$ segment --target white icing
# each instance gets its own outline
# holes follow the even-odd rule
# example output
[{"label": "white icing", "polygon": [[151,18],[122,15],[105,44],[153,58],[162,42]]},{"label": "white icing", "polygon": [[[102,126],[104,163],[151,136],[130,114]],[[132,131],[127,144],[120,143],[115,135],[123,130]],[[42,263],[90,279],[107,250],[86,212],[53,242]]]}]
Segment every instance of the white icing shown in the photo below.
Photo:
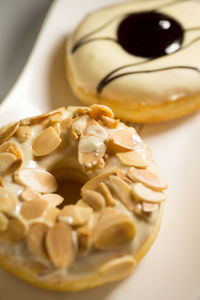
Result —
[{"label": "white icing", "polygon": [[[128,53],[118,44],[114,42],[106,40],[101,40],[89,43],[81,47],[73,54],[71,52],[73,45],[82,37],[100,27],[111,20],[113,21],[97,32],[92,34],[91,38],[101,37],[116,38],[116,31],[120,22],[126,13],[155,9],[166,4],[174,2],[170,0],[150,0],[148,1],[137,1],[120,4],[103,9],[88,15],[72,35],[68,42],[68,60],[76,85],[82,88],[87,93],[96,94],[96,89],[100,81],[109,73],[117,68],[128,64],[132,64],[142,62],[146,63],[132,67],[128,67],[122,71],[124,72],[152,70],[169,67],[180,66],[188,66],[200,68],[200,40],[183,49],[188,44],[199,37],[200,30],[185,31],[184,41],[181,50],[172,54],[161,57],[152,61],[145,62],[145,58],[134,56]],[[113,81],[105,87],[100,95],[102,98],[114,100],[119,102],[123,99],[125,105],[129,105],[141,103],[151,105],[157,105],[167,101],[174,101],[182,97],[190,96],[200,92],[200,73],[189,69],[177,69],[179,68],[159,72],[124,76]],[[197,1],[177,1],[172,4],[157,11],[168,15],[178,21],[184,29],[200,27],[200,3]],[[119,70],[115,75],[123,72]],[[171,47],[167,51],[172,52]]]}]

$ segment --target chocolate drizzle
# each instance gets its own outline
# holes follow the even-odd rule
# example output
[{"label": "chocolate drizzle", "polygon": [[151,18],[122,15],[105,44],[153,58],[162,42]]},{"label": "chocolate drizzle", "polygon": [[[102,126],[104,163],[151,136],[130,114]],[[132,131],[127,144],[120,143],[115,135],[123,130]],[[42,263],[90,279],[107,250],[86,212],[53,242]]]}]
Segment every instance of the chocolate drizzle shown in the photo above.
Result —
[{"label": "chocolate drizzle", "polygon": [[[196,27],[185,29],[182,26],[177,20],[165,14],[158,12],[158,9],[180,4],[182,2],[186,2],[189,0],[181,0],[177,1],[173,1],[162,5],[161,6],[149,11],[138,12],[115,16],[95,30],[89,33],[77,41],[72,48],[71,52],[74,54],[79,48],[89,43],[105,40],[117,43],[120,46],[128,53],[135,56],[143,58],[141,62],[125,65],[115,69],[105,76],[100,82],[97,87],[97,93],[100,94],[105,86],[114,80],[125,76],[165,71],[175,69],[188,69],[196,72],[200,72],[200,69],[196,67],[184,65],[172,66],[156,69],[135,71],[125,71],[126,68],[133,67],[144,64],[167,55],[171,55],[179,51],[180,51],[194,43],[200,41],[199,37],[194,39],[189,43],[183,47],[184,35],[185,31],[191,31],[200,30],[200,27]],[[117,30],[116,38],[108,37],[96,37],[92,36],[108,26],[117,19],[121,18]]]}]

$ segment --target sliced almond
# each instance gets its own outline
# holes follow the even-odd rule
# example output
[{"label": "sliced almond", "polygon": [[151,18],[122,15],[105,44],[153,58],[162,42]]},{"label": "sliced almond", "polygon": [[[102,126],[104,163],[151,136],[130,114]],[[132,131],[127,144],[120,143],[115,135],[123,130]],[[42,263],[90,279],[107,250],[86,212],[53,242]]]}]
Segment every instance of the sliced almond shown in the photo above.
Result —
[{"label": "sliced almond", "polygon": [[36,124],[41,122],[47,118],[61,112],[65,110],[65,107],[60,107],[60,108],[53,110],[49,112],[45,113],[41,115],[36,116],[31,118],[27,118],[20,121],[20,125],[25,125]]},{"label": "sliced almond", "polygon": [[23,143],[24,142],[30,137],[31,133],[31,127],[26,125],[20,125],[17,130],[16,133],[16,137],[18,138],[19,142]]},{"label": "sliced almond", "polygon": [[50,228],[47,234],[46,239],[46,245],[48,253],[53,264],[57,267],[68,267],[71,263],[74,257],[74,248],[73,241],[72,230],[68,224],[64,223],[60,223],[53,226],[55,227]]},{"label": "sliced almond", "polygon": [[50,173],[42,169],[30,168],[25,168],[27,169],[22,169],[15,173],[15,181],[18,183],[28,187],[35,191],[43,193],[51,193],[56,191],[57,189],[57,184],[55,179],[53,175]]},{"label": "sliced almond", "polygon": [[99,162],[102,162],[101,167],[102,168],[103,168],[105,163],[102,160],[102,158],[104,154],[103,152],[99,153],[83,153],[79,152],[78,159],[79,159],[79,163],[84,167],[88,169],[99,165]]},{"label": "sliced almond", "polygon": [[133,168],[130,168],[127,174],[129,178],[133,180],[133,181],[140,182],[149,187],[156,190],[161,191],[167,188],[167,183],[158,175],[154,172],[148,169],[143,170],[132,167]]},{"label": "sliced almond", "polygon": [[114,175],[116,173],[113,171],[110,171],[103,173],[97,176],[96,176],[90,180],[86,182],[84,186],[82,187],[81,192],[84,192],[84,190],[97,190],[100,183],[108,179],[110,175]]},{"label": "sliced almond", "polygon": [[88,222],[84,225],[77,228],[77,232],[78,248],[78,253],[79,255],[83,255],[87,253],[91,247],[92,245],[92,231],[96,223],[96,219],[93,214]]},{"label": "sliced almond", "polygon": [[32,190],[32,189],[28,187],[29,188],[25,188],[23,192],[20,195],[21,200],[25,201],[29,201],[33,200],[40,199],[41,194],[37,192]]},{"label": "sliced almond", "polygon": [[42,199],[48,202],[48,207],[50,208],[55,207],[61,204],[64,200],[65,199],[61,196],[60,195],[51,193],[52,194],[46,194],[41,196],[41,200]]},{"label": "sliced almond", "polygon": [[60,212],[58,218],[60,221],[65,222],[71,225],[75,226],[79,226],[83,225],[88,222],[92,214],[92,209],[89,207],[83,207],[75,205],[66,205]]},{"label": "sliced almond", "polygon": [[144,185],[141,183],[134,183],[131,188],[131,192],[133,196],[133,198],[139,201],[143,201],[153,203],[158,203],[162,202],[166,200],[166,194],[162,192],[153,191],[152,189],[148,188]]},{"label": "sliced almond", "polygon": [[123,164],[127,166],[132,166],[140,168],[145,168],[147,167],[147,163],[138,152],[132,151],[127,151],[129,152],[124,152],[118,153],[116,154],[118,158],[119,158],[122,163]]},{"label": "sliced almond", "polygon": [[1,144],[6,141],[14,135],[19,126],[19,122],[15,122],[17,123],[12,123],[0,129],[0,144]]},{"label": "sliced almond", "polygon": [[47,258],[47,254],[45,242],[46,235],[48,230],[48,226],[42,223],[33,223],[32,225],[31,223],[27,236],[27,244],[31,252],[37,256],[44,258]]},{"label": "sliced almond", "polygon": [[62,112],[59,112],[51,116],[50,117],[50,121],[53,123],[57,123],[61,121],[62,116]]},{"label": "sliced almond", "polygon": [[61,130],[60,125],[59,123],[56,124],[51,127],[54,129],[58,136],[62,135],[61,134]]},{"label": "sliced almond", "polygon": [[143,212],[149,213],[153,212],[158,209],[158,204],[149,203],[145,202],[142,203],[142,208]]},{"label": "sliced almond", "polygon": [[135,205],[131,197],[130,188],[130,186],[120,178],[116,176],[111,175],[109,178],[109,180],[108,184],[112,191],[118,200],[119,199],[130,211],[134,210],[135,206]]},{"label": "sliced almond", "polygon": [[2,177],[0,175],[0,187],[4,187],[4,183]]},{"label": "sliced almond", "polygon": [[17,159],[9,166],[8,167],[4,172],[4,175],[8,175],[15,172],[17,170],[21,167],[22,163],[22,159]]},{"label": "sliced almond", "polygon": [[72,134],[73,132],[79,136],[83,133],[86,127],[89,117],[88,115],[82,115],[84,116],[79,116],[74,119],[72,123]]},{"label": "sliced almond", "polygon": [[114,206],[116,205],[116,201],[114,200],[112,195],[109,189],[105,183],[101,182],[99,185],[99,190],[100,192],[103,196],[106,202],[106,206]]},{"label": "sliced almond", "polygon": [[134,269],[136,265],[136,262],[132,256],[126,256],[122,257],[116,258],[104,264],[99,270],[100,275],[107,281],[111,282],[112,281],[119,280],[128,276]]},{"label": "sliced almond", "polygon": [[135,131],[131,128],[122,128],[120,129],[114,130],[110,132],[110,138],[108,142],[109,151],[114,152],[114,153],[123,151],[128,150],[133,150],[135,147],[135,145],[133,137],[135,133]]},{"label": "sliced almond", "polygon": [[15,210],[16,205],[17,201],[17,198],[13,195],[11,191],[6,189],[2,187],[0,187],[0,210],[7,213],[12,211]]},{"label": "sliced almond", "polygon": [[58,147],[62,140],[61,139],[53,128],[54,127],[49,127],[43,131],[39,136],[37,136],[33,143],[32,147],[34,155],[39,156],[43,156],[48,154],[52,152]]},{"label": "sliced almond", "polygon": [[21,214],[25,219],[30,220],[32,219],[41,217],[44,213],[44,212],[47,208],[48,204],[46,201],[39,199],[37,200],[32,200],[24,203],[21,208]]},{"label": "sliced almond", "polygon": [[99,193],[95,191],[91,190],[84,190],[81,194],[82,198],[92,207],[96,210],[98,211],[104,208],[105,206],[105,200],[103,196]]},{"label": "sliced almond", "polygon": [[77,203],[76,202],[76,206],[86,207],[90,207],[89,204],[82,199],[79,199]]},{"label": "sliced almond", "polygon": [[7,169],[15,162],[16,158],[13,154],[9,153],[5,153],[7,152],[4,153],[0,153],[0,174],[4,174]]},{"label": "sliced almond", "polygon": [[0,232],[2,232],[6,230],[8,226],[8,219],[5,215],[5,214],[0,211]]},{"label": "sliced almond", "polygon": [[53,208],[49,208],[46,212],[44,219],[44,223],[45,221],[46,223],[51,225],[55,223],[60,212],[61,211],[57,208],[55,207]]},{"label": "sliced almond", "polygon": [[0,146],[0,153],[7,152],[13,154],[15,156],[17,157],[15,158],[22,159],[22,154],[18,146],[15,142],[6,142],[1,145]]},{"label": "sliced almond", "polygon": [[94,230],[94,246],[99,249],[113,249],[117,247],[121,247],[129,243],[134,237],[136,233],[136,229],[134,224],[130,217],[126,214],[114,209],[110,208],[106,208],[102,214]]},{"label": "sliced almond", "polygon": [[8,223],[7,229],[3,232],[0,233],[0,240],[3,240],[4,242],[11,243],[18,242],[25,238],[26,232],[26,228],[25,226],[19,219],[15,218],[11,218]]},{"label": "sliced almond", "polygon": [[131,183],[131,180],[127,177],[125,173],[124,173],[119,169],[116,167],[115,166],[114,170],[117,176],[118,177],[122,179],[124,181],[128,183]]},{"label": "sliced almond", "polygon": [[119,124],[119,120],[113,119],[103,115],[101,117],[101,121],[103,125],[109,128],[117,128],[118,124]]},{"label": "sliced almond", "polygon": [[67,117],[62,120],[60,125],[61,131],[64,131],[71,127],[72,123],[72,116],[69,116]]},{"label": "sliced almond", "polygon": [[100,119],[102,116],[106,116],[113,119],[114,115],[112,111],[109,107],[103,105],[95,104],[94,104],[90,106],[91,110],[90,112],[90,116],[96,120]]}]

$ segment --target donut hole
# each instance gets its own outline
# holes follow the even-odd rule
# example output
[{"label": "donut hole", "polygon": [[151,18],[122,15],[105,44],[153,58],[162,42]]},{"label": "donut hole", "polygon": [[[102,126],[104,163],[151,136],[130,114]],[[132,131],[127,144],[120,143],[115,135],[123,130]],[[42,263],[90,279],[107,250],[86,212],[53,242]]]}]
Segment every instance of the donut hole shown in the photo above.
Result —
[{"label": "donut hole", "polygon": [[85,174],[82,173],[78,170],[65,168],[59,169],[61,168],[57,169],[53,169],[50,171],[52,175],[54,175],[58,185],[58,189],[57,189],[56,193],[62,196],[64,199],[63,203],[59,206],[57,207],[61,208],[65,206],[65,205],[74,204],[79,200],[81,196],[80,195],[81,189],[84,184],[88,179]]}]

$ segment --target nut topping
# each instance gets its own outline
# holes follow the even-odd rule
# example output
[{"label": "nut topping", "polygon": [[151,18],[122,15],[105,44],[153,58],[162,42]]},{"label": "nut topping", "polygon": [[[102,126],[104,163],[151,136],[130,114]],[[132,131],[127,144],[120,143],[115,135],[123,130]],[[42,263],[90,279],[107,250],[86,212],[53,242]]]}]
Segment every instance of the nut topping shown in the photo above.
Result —
[{"label": "nut topping", "polygon": [[133,181],[140,182],[147,186],[148,187],[156,190],[161,191],[167,188],[167,185],[165,181],[158,175],[154,172],[149,169],[144,169],[146,170],[138,169],[133,167],[131,168],[130,168],[127,174],[129,178],[133,180]]},{"label": "nut topping", "polygon": [[99,185],[99,190],[100,192],[103,196],[106,202],[106,206],[114,206],[116,205],[116,201],[113,198],[111,193],[109,189],[105,183],[101,182]]},{"label": "nut topping", "polygon": [[158,209],[158,204],[149,203],[147,202],[143,202],[142,204],[142,208],[143,212],[149,213],[153,212]]},{"label": "nut topping", "polygon": [[6,230],[8,226],[8,219],[5,215],[5,214],[0,211],[0,232],[2,232]]},{"label": "nut topping", "polygon": [[111,109],[106,106],[97,104],[94,104],[90,106],[91,109],[90,114],[91,118],[95,119],[96,120],[100,119],[103,115],[104,116],[108,117],[112,119],[114,116],[114,115]]},{"label": "nut topping", "polygon": [[40,199],[44,200],[48,202],[48,207],[51,208],[55,207],[61,204],[64,200],[65,199],[61,196],[57,194],[53,194],[53,193],[51,194],[46,194],[41,196]]},{"label": "nut topping", "polygon": [[0,144],[1,144],[6,141],[14,135],[19,126],[19,122],[15,122],[17,123],[12,123],[8,125],[7,126],[0,129]]},{"label": "nut topping", "polygon": [[133,136],[135,133],[136,132],[132,130],[134,129],[124,128],[120,129],[114,130],[110,133],[110,139],[108,143],[109,149],[114,153],[123,151],[128,150],[133,150],[135,147]]},{"label": "nut topping", "polygon": [[35,255],[43,258],[47,258],[47,253],[45,245],[45,240],[48,229],[48,226],[42,223],[33,223],[32,225],[31,223],[27,236],[27,243],[29,248]]},{"label": "nut topping", "polygon": [[132,166],[140,168],[144,168],[147,167],[147,163],[138,152],[132,151],[127,151],[129,152],[124,152],[118,153],[116,154],[118,158],[119,158],[122,163],[123,164],[127,166]]},{"label": "nut topping", "polygon": [[68,267],[71,263],[74,257],[74,247],[73,242],[72,231],[69,225],[65,223],[60,223],[53,226],[55,227],[50,228],[47,234],[46,239],[46,245],[48,253],[53,264],[57,267]]},{"label": "nut topping", "polygon": [[16,133],[17,139],[18,137],[19,142],[23,143],[24,142],[30,137],[31,133],[31,127],[29,126],[24,125],[20,125],[17,130]]},{"label": "nut topping", "polygon": [[0,153],[0,172],[1,176],[2,174],[4,175],[6,170],[16,161],[16,157],[12,154],[8,153],[4,152],[6,153]]},{"label": "nut topping", "polygon": [[52,207],[54,208],[49,208],[46,212],[45,216],[44,217],[44,222],[45,222],[51,225],[55,223],[57,219],[59,212],[60,214],[60,209],[56,208],[58,207]]},{"label": "nut topping", "polygon": [[0,187],[0,210],[7,213],[11,212],[15,209],[17,201],[16,197],[12,194],[12,192],[2,187]]},{"label": "nut topping", "polygon": [[93,209],[98,211],[99,210],[103,209],[105,206],[105,200],[103,196],[99,193],[95,191],[91,190],[84,190],[81,194],[82,198],[92,207],[93,207]]},{"label": "nut topping", "polygon": [[136,265],[136,263],[133,257],[131,256],[126,256],[124,257],[116,258],[106,263],[101,267],[99,271],[103,278],[109,281],[113,281],[121,279],[127,276],[132,272],[133,272],[134,268]]},{"label": "nut topping", "polygon": [[154,191],[148,188],[141,183],[134,183],[131,188],[131,192],[133,196],[133,198],[139,201],[143,201],[153,203],[159,203],[166,200],[166,195],[162,192],[160,192]]},{"label": "nut topping", "polygon": [[136,233],[136,229],[134,224],[132,220],[126,214],[114,209],[110,208],[106,208],[102,214],[95,228],[94,233],[94,246],[99,249],[112,249],[117,247],[121,247],[125,245],[131,241],[134,237]]},{"label": "nut topping", "polygon": [[66,205],[60,212],[58,217],[59,221],[65,222],[69,224],[69,225],[78,226],[85,225],[83,224],[87,223],[90,218],[92,214],[92,209],[89,207],[84,207],[73,205]]},{"label": "nut topping", "polygon": [[130,186],[120,178],[116,176],[111,175],[109,178],[109,186],[117,198],[118,199],[131,211],[134,210],[135,206],[135,205],[131,197],[130,188]]},{"label": "nut topping", "polygon": [[32,146],[34,155],[39,156],[43,156],[49,154],[55,150],[58,147],[62,140],[53,128],[54,127],[49,127],[46,129],[38,136],[36,138],[34,141]]},{"label": "nut topping", "polygon": [[6,142],[1,145],[0,146],[0,153],[6,152],[9,153],[13,154],[15,156],[17,157],[15,158],[22,159],[22,154],[18,146],[15,142]]},{"label": "nut topping", "polygon": [[25,201],[29,201],[33,200],[40,199],[40,196],[41,194],[35,191],[34,191],[28,187],[26,188],[25,188],[23,192],[20,195],[21,200]]},{"label": "nut topping", "polygon": [[42,169],[30,168],[25,168],[27,169],[22,169],[19,171],[15,173],[15,181],[19,184],[21,184],[30,188],[35,191],[43,193],[51,193],[56,191],[57,189],[57,184],[55,179],[53,175],[46,171]]},{"label": "nut topping", "polygon": [[24,239],[26,233],[26,229],[24,225],[19,219],[15,218],[11,218],[8,223],[7,229],[3,232],[0,233],[0,240],[3,240],[4,242],[11,243],[20,241],[23,239]]},{"label": "nut topping", "polygon": [[48,203],[46,201],[38,199],[39,200],[32,200],[24,203],[21,209],[21,214],[25,219],[30,220],[32,219],[41,217],[46,209],[48,205]]}]

